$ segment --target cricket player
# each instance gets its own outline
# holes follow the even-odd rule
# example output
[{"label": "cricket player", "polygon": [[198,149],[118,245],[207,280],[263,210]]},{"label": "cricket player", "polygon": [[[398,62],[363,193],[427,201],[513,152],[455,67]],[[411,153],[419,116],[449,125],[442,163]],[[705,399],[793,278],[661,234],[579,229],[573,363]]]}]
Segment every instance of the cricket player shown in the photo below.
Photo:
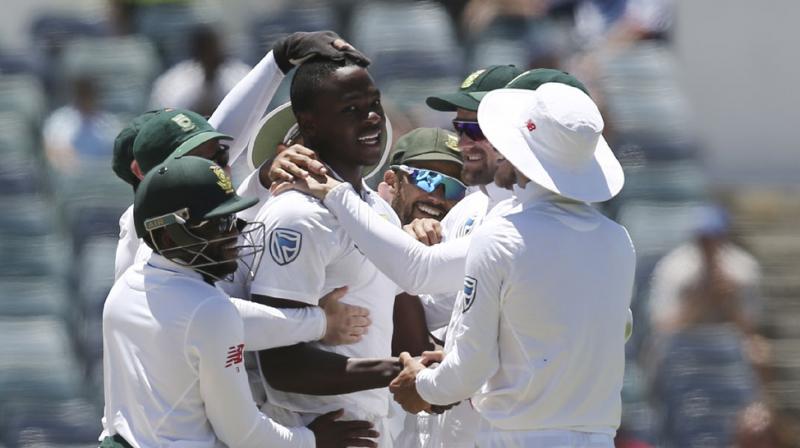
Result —
[{"label": "cricket player", "polygon": [[137,233],[152,250],[150,257],[127,270],[109,293],[103,313],[104,385],[105,401],[103,447],[155,447],[168,446],[219,447],[315,447],[375,446],[368,438],[376,436],[369,422],[337,422],[341,412],[328,413],[303,427],[288,428],[275,423],[257,411],[251,398],[243,365],[244,329],[238,310],[214,282],[236,271],[238,261],[248,256],[257,257],[263,249],[263,233],[257,225],[246,224],[240,233],[236,212],[254,205],[258,200],[236,196],[231,180],[220,166],[204,158],[186,156],[172,159],[150,171],[137,190],[134,208],[134,221]]},{"label": "cricket player", "polygon": [[471,403],[491,425],[487,447],[573,447],[612,448],[614,436],[620,421],[626,323],[633,285],[635,262],[634,248],[626,230],[594,209],[590,204],[609,200],[619,192],[624,182],[623,170],[602,136],[604,122],[592,99],[578,88],[549,82],[536,90],[504,89],[488,93],[482,100],[478,112],[479,125],[489,140],[516,169],[515,207],[488,221],[473,234],[467,257],[464,289],[459,295],[456,329],[447,354],[430,357],[442,364],[430,370],[406,354],[400,355],[406,369],[391,385],[396,400],[409,412],[417,412],[435,404],[446,404],[472,397]]}]

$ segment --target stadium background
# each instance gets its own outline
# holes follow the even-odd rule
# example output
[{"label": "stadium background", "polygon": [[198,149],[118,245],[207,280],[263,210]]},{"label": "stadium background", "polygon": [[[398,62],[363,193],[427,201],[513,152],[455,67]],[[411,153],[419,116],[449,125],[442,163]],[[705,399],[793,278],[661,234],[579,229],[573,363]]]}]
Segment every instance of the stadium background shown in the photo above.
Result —
[{"label": "stadium background", "polygon": [[[100,137],[69,153],[49,146],[50,135],[77,125],[62,114],[73,101],[74,81],[87,79],[109,130],[153,105],[152,83],[174,64],[189,57],[190,39],[199,24],[218,33],[229,59],[254,65],[280,34],[300,30],[333,29],[368,54],[397,136],[416,126],[449,126],[450,115],[432,111],[423,104],[426,95],[454,90],[469,71],[492,64],[513,63],[523,68],[554,67],[565,69],[585,81],[606,115],[607,136],[626,169],[627,182],[622,194],[604,209],[629,229],[636,245],[639,261],[634,299],[635,333],[628,345],[621,446],[727,447],[756,433],[774,432],[778,439],[759,446],[800,446],[800,340],[799,319],[800,204],[797,200],[800,164],[796,146],[800,69],[793,44],[799,40],[794,25],[800,4],[782,0],[763,5],[747,1],[577,0],[313,1],[200,0],[184,1],[31,0],[4,4],[0,25],[0,194],[0,254],[0,447],[39,446],[82,447],[96,445],[102,401],[100,312],[111,283],[119,215],[132,200],[132,191],[110,171],[110,145],[96,147]],[[734,240],[755,256],[761,266],[760,315],[754,332],[745,336],[725,321],[661,339],[648,323],[652,268],[663,255],[690,238],[705,204],[721,204],[728,210]],[[287,89],[282,88],[272,106],[286,101]]]}]

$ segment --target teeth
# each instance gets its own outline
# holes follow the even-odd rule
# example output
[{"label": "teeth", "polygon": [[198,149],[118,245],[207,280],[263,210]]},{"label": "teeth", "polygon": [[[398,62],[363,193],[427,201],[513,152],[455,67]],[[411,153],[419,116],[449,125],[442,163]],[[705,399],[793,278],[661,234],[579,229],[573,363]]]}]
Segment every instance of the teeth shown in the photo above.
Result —
[{"label": "teeth", "polygon": [[467,159],[469,161],[480,161],[481,159],[481,157],[479,156],[468,156]]},{"label": "teeth", "polygon": [[379,131],[375,133],[374,134],[360,137],[357,139],[361,142],[368,143],[377,143],[378,140],[380,136],[380,131]]},{"label": "teeth", "polygon": [[418,204],[418,208],[425,213],[426,213],[432,216],[437,217],[441,215],[442,213],[441,211],[435,208],[426,205],[420,204]]}]

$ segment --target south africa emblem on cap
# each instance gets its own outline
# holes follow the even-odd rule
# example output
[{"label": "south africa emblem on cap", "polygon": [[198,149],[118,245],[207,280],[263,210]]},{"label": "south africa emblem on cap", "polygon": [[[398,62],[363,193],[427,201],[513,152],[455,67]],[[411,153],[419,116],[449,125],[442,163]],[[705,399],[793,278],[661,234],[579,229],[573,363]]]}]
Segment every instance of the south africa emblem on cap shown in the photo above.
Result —
[{"label": "south africa emblem on cap", "polygon": [[485,69],[475,71],[468,76],[466,77],[461,86],[461,89],[465,89],[470,87],[475,81],[485,70]]},{"label": "south africa emblem on cap", "polygon": [[448,134],[446,138],[445,145],[447,147],[452,150],[457,151],[459,151],[458,144],[458,139],[456,136]]},{"label": "south africa emblem on cap", "polygon": [[216,165],[213,165],[208,168],[217,176],[217,184],[227,195],[234,192],[231,179],[227,175],[222,168]]}]

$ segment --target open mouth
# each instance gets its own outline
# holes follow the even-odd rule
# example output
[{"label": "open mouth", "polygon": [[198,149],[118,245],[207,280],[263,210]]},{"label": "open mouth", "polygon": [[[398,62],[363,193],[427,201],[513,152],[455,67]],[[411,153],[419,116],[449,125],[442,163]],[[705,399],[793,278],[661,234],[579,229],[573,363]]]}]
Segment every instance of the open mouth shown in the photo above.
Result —
[{"label": "open mouth", "polygon": [[366,134],[362,136],[357,139],[359,143],[369,146],[379,145],[381,134],[381,130],[376,130],[376,131]]},{"label": "open mouth", "polygon": [[416,207],[418,210],[432,218],[436,219],[440,218],[444,215],[444,211],[442,209],[426,204],[420,203],[416,203]]}]

